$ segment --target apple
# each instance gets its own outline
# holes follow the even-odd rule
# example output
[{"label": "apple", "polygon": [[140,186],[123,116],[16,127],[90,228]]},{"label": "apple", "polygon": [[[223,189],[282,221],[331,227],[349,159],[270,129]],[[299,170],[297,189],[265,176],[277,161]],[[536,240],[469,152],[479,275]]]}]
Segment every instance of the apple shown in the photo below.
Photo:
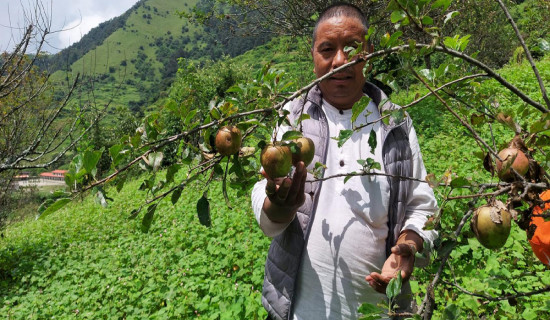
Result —
[{"label": "apple", "polygon": [[268,176],[272,179],[283,177],[287,176],[291,169],[292,165],[292,154],[290,149],[288,145],[272,144],[267,144],[262,150],[260,157],[260,161],[264,170]]},{"label": "apple", "polygon": [[315,152],[315,146],[312,139],[305,137],[301,137],[293,141],[296,143],[296,152],[292,152],[292,163],[295,167],[299,161],[303,161],[306,167],[310,164],[313,159]]},{"label": "apple", "polygon": [[[498,153],[499,157],[504,161],[496,160],[496,164],[498,177],[502,180],[507,182],[511,182],[515,180],[515,175],[510,168],[512,168],[518,172],[522,177],[528,172],[529,168],[529,161],[525,154],[520,150],[516,148],[505,148]],[[512,160],[510,159],[515,158],[512,164],[507,169],[503,162],[507,159]]]},{"label": "apple", "polygon": [[241,145],[242,135],[240,131],[237,127],[233,126],[224,126],[218,130],[215,140],[215,145],[217,150],[220,154],[224,156],[228,156],[232,155],[236,153],[240,150]]},{"label": "apple", "polygon": [[502,202],[497,201],[496,205],[485,205],[476,209],[472,218],[471,224],[473,232],[480,243],[485,247],[491,249],[497,249],[502,247],[506,242],[510,233],[511,227],[511,215]]}]

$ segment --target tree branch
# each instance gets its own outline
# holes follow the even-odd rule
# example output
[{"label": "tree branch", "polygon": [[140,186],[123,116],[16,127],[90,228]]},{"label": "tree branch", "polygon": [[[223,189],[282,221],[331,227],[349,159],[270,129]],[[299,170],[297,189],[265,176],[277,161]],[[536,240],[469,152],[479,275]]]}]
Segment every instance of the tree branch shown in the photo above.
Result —
[{"label": "tree branch", "polygon": [[544,100],[548,108],[550,108],[550,100],[548,97],[544,84],[537,68],[531,55],[530,51],[527,46],[515,22],[511,16],[507,8],[501,0],[496,0],[504,12],[508,20],[512,26],[523,48],[527,58],[531,66],[536,77]]}]

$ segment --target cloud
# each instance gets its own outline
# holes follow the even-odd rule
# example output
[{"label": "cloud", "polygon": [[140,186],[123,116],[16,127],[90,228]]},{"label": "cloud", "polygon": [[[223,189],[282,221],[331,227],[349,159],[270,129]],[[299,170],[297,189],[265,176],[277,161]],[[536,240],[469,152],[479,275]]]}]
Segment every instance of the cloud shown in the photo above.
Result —
[{"label": "cloud", "polygon": [[[137,2],[137,0],[38,0],[42,4],[45,11],[50,16],[52,21],[51,30],[66,30],[53,34],[48,40],[49,45],[44,50],[54,53],[79,40],[84,35],[102,22],[113,18],[122,14]],[[35,4],[36,0],[23,0],[19,1],[7,0],[0,0],[0,51],[5,50],[10,50],[15,45],[15,41],[19,39],[21,32],[19,28],[25,25],[24,16],[24,12],[28,15]]]},{"label": "cloud", "polygon": [[110,18],[105,19],[105,16],[99,15],[89,15],[81,19],[83,20],[78,19],[71,22],[67,24],[64,28],[65,30],[57,34],[57,39],[56,43],[58,44],[60,48],[64,48],[80,40],[82,36],[98,25],[102,22]]}]

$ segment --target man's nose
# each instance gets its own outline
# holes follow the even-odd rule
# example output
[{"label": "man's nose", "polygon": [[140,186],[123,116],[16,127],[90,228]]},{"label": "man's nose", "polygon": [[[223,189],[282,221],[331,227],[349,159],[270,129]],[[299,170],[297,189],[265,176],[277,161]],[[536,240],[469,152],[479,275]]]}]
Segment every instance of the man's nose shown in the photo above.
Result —
[{"label": "man's nose", "polygon": [[337,50],[335,55],[333,59],[333,69],[337,68],[343,65],[347,62],[347,53],[342,49],[338,49],[340,50]]}]

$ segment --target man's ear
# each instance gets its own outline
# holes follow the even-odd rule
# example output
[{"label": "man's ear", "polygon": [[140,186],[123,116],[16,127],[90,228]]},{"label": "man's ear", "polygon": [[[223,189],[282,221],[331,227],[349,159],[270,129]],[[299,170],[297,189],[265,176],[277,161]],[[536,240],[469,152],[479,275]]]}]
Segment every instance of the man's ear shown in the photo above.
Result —
[{"label": "man's ear", "polygon": [[[312,59],[313,61],[314,55],[314,48],[312,47],[310,51]],[[316,75],[315,65],[314,63],[313,67],[313,71]]]}]

